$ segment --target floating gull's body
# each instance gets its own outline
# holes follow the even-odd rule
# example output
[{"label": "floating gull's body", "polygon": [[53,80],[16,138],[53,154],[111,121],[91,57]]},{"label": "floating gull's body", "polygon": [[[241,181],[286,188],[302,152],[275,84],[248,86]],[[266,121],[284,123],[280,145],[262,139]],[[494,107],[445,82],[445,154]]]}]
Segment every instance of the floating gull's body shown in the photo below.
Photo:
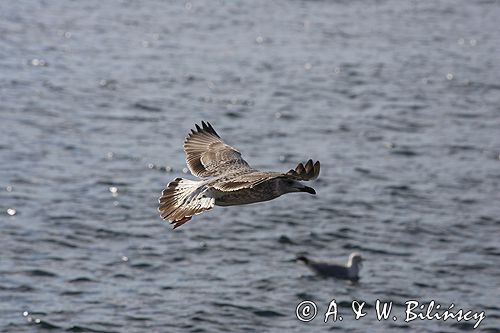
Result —
[{"label": "floating gull's body", "polygon": [[169,221],[173,224],[174,229],[189,221],[193,216],[214,207],[214,205],[223,206],[241,205],[271,200],[287,193],[294,192],[306,192],[315,195],[315,190],[300,183],[300,181],[308,181],[318,177],[320,169],[320,162],[313,163],[310,159],[305,165],[300,163],[296,168],[285,173],[275,172],[263,172],[251,168],[238,151],[229,145],[225,144],[209,123],[202,122],[202,127],[196,125],[196,129],[189,134],[184,143],[187,166],[193,175],[202,179],[195,181],[181,178],[177,178],[171,182],[163,192],[159,200],[159,211],[162,218]]},{"label": "floating gull's body", "polygon": [[296,260],[302,262],[310,269],[317,274],[326,277],[330,277],[355,281],[359,280],[359,272],[362,266],[362,256],[358,253],[355,252],[350,255],[348,260],[347,265],[343,265],[339,264],[316,261],[309,259],[304,256],[298,256]]}]

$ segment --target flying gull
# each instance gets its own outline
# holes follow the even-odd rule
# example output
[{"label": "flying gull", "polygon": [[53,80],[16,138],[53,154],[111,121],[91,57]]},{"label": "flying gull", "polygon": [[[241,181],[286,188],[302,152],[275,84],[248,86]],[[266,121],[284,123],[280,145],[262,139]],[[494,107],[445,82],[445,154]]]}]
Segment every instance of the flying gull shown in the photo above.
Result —
[{"label": "flying gull", "polygon": [[360,254],[356,252],[350,254],[346,265],[311,260],[304,256],[297,256],[297,261],[303,262],[308,268],[317,274],[324,277],[330,277],[355,281],[359,280],[359,272],[362,266],[362,258]]},{"label": "flying gull", "polygon": [[187,166],[193,175],[202,179],[192,180],[177,178],[170,182],[163,191],[159,200],[159,212],[162,219],[167,220],[172,224],[174,229],[189,221],[194,215],[199,214],[214,207],[214,205],[223,206],[242,205],[271,200],[287,193],[296,192],[305,192],[316,195],[315,189],[304,185],[299,181],[309,181],[317,178],[320,171],[320,163],[310,160],[305,164],[299,163],[297,167],[285,173],[275,172],[265,172],[254,169],[242,158],[239,151],[224,142],[209,123],[202,122],[202,126],[195,125],[197,129],[191,131],[184,142],[184,148]]}]

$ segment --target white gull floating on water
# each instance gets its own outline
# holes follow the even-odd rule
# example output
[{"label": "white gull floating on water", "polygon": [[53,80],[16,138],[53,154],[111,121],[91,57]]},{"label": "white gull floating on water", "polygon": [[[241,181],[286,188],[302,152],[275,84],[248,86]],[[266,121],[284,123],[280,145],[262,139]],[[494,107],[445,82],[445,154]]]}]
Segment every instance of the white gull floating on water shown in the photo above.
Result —
[{"label": "white gull floating on water", "polygon": [[311,260],[304,256],[298,256],[297,261],[303,262],[308,268],[317,274],[324,277],[330,277],[355,281],[359,280],[359,272],[362,266],[362,258],[360,254],[356,252],[350,254],[346,265]]},{"label": "white gull floating on water", "polygon": [[320,171],[320,163],[310,160],[305,164],[299,163],[297,167],[285,173],[275,172],[264,172],[251,168],[238,151],[224,142],[209,123],[202,122],[202,127],[196,125],[196,129],[189,134],[184,143],[187,165],[192,174],[202,179],[195,181],[181,178],[177,178],[167,185],[159,200],[159,211],[162,219],[167,220],[172,224],[174,229],[189,221],[194,215],[199,214],[214,207],[214,205],[223,206],[241,205],[271,200],[287,193],[298,192],[316,193],[314,189],[299,182],[317,179]]}]

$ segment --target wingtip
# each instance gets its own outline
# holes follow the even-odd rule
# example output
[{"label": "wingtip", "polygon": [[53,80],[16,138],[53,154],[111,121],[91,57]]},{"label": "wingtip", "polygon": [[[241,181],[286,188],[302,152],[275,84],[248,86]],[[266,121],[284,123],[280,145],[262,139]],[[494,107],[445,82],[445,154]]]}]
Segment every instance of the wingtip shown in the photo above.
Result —
[{"label": "wingtip", "polygon": [[320,171],[320,162],[318,161],[316,161],[313,166],[314,174],[316,179],[319,175]]},{"label": "wingtip", "polygon": [[220,137],[213,127],[210,123],[211,122],[206,121],[202,121],[201,124],[202,125],[201,130],[198,125],[196,125],[199,132],[200,131],[204,131],[214,135],[219,138],[221,138]]},{"label": "wingtip", "polygon": [[313,164],[312,159],[309,159],[304,167],[305,169],[306,174],[310,174],[313,169]]},{"label": "wingtip", "polygon": [[299,177],[303,179],[301,180],[313,180],[317,178],[319,174],[320,170],[320,162],[318,161],[314,162],[312,161],[314,160],[310,159],[305,163],[298,163],[297,167],[288,171],[285,175],[292,177]]},{"label": "wingtip", "polygon": [[192,132],[188,134],[190,135],[194,135],[198,133],[207,132],[216,136],[219,138],[221,138],[220,137],[211,124],[207,121],[201,121],[201,126],[197,124],[195,124],[196,132],[193,128],[191,131]]}]

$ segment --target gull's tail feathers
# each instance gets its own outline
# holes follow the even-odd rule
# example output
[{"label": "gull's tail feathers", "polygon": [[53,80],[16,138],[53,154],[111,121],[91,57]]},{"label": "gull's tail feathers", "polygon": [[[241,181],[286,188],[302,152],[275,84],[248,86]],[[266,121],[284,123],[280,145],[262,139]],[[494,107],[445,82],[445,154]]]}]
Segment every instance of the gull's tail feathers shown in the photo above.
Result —
[{"label": "gull's tail feathers", "polygon": [[196,181],[180,178],[176,178],[175,180],[168,184],[166,189],[164,189],[160,198],[159,199],[159,211],[162,219],[167,220],[173,225],[173,229],[177,228],[190,220],[195,215],[212,208],[215,203],[215,199],[207,192],[207,188],[203,181]]}]

